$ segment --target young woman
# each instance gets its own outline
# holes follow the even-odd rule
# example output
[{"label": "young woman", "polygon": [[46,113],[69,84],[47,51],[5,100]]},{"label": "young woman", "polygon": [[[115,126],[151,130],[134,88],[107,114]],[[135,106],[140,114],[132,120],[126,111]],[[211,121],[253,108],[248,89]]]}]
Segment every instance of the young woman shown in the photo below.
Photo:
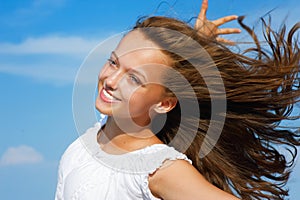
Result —
[{"label": "young woman", "polygon": [[[294,26],[285,38],[285,28],[275,33],[267,23],[263,32],[269,49],[262,48],[254,33],[239,19],[240,24],[250,33],[256,45],[248,49],[243,53],[234,52],[224,45],[224,40],[215,37],[222,34],[239,32],[235,29],[218,29],[218,26],[236,18],[232,16],[211,22],[206,20],[207,1],[204,1],[199,17],[194,28],[188,24],[176,19],[164,17],[150,17],[139,20],[134,28],[127,33],[113,52],[99,75],[98,94],[96,101],[96,108],[107,117],[106,123],[98,123],[72,144],[66,151],[61,161],[56,199],[141,199],[188,200],[203,199],[207,200],[226,199],[282,199],[289,194],[283,186],[287,181],[296,153],[296,146],[300,144],[300,135],[290,129],[279,127],[279,123],[290,118],[293,105],[298,101],[300,96],[299,83],[300,54],[297,41],[293,40],[300,23]],[[280,144],[289,149],[292,158],[290,162],[279,150]],[[207,24],[212,25],[213,29],[202,28]]]}]

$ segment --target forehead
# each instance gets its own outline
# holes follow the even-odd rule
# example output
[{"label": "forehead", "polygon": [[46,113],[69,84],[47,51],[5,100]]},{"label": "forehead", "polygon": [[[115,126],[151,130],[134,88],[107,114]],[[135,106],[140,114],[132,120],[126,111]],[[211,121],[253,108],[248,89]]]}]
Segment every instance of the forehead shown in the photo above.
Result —
[{"label": "forehead", "polygon": [[127,64],[132,67],[150,64],[155,64],[169,65],[170,61],[170,60],[166,55],[162,53],[161,49],[153,42],[146,38],[145,37],[142,32],[139,31],[139,30],[135,30],[130,32],[122,39],[117,47],[114,51],[119,60],[125,62],[122,64]]}]

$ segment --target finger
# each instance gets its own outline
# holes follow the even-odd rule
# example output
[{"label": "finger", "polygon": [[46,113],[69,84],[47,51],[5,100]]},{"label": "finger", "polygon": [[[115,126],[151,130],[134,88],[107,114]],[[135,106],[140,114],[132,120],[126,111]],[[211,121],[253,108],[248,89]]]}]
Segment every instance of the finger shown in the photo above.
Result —
[{"label": "finger", "polygon": [[202,20],[206,19],[206,15],[208,7],[208,0],[203,0],[202,3],[201,9],[199,15],[198,14],[198,19],[202,19]]},{"label": "finger", "polygon": [[212,23],[213,23],[217,26],[223,25],[224,24],[230,21],[236,20],[238,17],[239,16],[233,15],[229,16],[228,16],[212,21]]},{"label": "finger", "polygon": [[233,34],[236,34],[241,33],[241,30],[237,28],[224,28],[222,29],[217,29],[216,31],[216,35]]},{"label": "finger", "polygon": [[236,44],[234,41],[226,39],[219,37],[217,37],[216,40],[221,43],[224,43],[228,45],[232,45],[232,46]]}]

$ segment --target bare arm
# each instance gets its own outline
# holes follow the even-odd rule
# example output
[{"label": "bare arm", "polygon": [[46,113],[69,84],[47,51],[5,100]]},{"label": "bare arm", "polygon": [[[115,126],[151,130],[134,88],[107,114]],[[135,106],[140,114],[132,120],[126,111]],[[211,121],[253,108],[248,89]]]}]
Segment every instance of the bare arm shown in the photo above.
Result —
[{"label": "bare arm", "polygon": [[190,200],[239,200],[232,195],[221,190],[210,183],[194,168],[191,164],[184,160],[177,160],[175,161],[168,161],[169,163],[163,165],[166,166],[158,170],[151,176],[149,178],[149,187],[154,195],[165,200],[183,200],[181,199]]},{"label": "bare arm", "polygon": [[206,15],[208,7],[208,0],[203,0],[200,12],[195,23],[195,24],[194,28],[200,32],[201,33],[208,36],[215,37],[218,41],[230,44],[233,44],[234,42],[227,40],[223,38],[219,37],[219,35],[228,34],[234,34],[239,33],[242,31],[240,29],[236,28],[220,28],[218,27],[226,23],[235,20],[239,17],[235,15],[226,16],[213,21],[207,20]]}]

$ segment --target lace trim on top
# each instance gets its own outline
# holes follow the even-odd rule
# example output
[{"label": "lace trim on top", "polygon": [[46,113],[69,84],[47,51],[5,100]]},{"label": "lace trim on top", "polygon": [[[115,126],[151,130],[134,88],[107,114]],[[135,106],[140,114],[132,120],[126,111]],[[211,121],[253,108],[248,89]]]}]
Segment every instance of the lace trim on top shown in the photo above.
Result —
[{"label": "lace trim on top", "polygon": [[187,158],[187,156],[179,152],[178,153],[177,157],[168,158],[164,160],[164,161],[160,163],[160,165],[155,168],[157,169],[153,169],[150,173],[143,176],[143,178],[142,185],[141,185],[144,196],[143,200],[161,200],[153,195],[149,187],[149,174],[152,174],[157,170],[163,166],[165,161],[170,160],[170,161],[181,160],[185,160],[192,164],[192,162],[191,160]]},{"label": "lace trim on top", "polygon": [[183,159],[191,162],[185,155],[179,152],[172,147],[170,147],[164,144],[156,144],[145,147],[145,148],[122,154],[117,155],[113,154],[109,154],[102,150],[97,142],[97,134],[101,127],[101,123],[96,123],[94,127],[87,130],[85,134],[80,137],[80,140],[88,152],[100,163],[116,171],[121,171],[125,173],[144,174],[150,174],[156,171],[166,160],[170,160]]}]

